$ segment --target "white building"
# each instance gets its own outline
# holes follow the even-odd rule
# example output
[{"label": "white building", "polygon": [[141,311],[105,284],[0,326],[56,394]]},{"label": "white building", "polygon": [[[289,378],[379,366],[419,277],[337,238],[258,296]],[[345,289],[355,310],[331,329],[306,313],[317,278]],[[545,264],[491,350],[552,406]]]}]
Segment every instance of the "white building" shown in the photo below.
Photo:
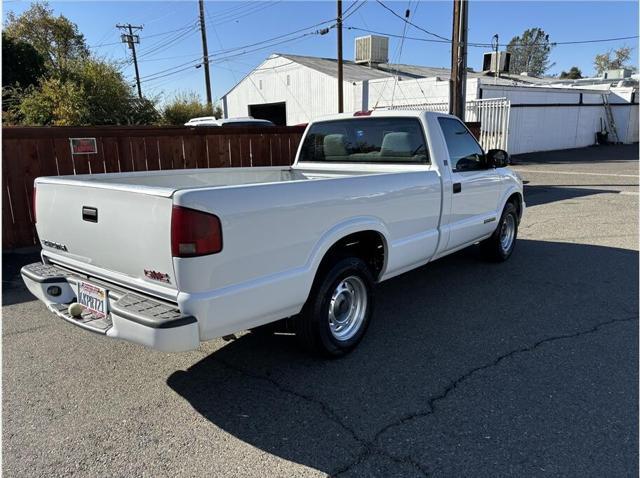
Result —
[{"label": "white building", "polygon": [[[572,82],[568,84],[555,79],[503,74],[497,79],[485,73],[468,71],[465,96],[468,103],[483,99],[503,98],[510,107],[503,126],[509,142],[507,148],[511,154],[588,146],[595,143],[595,134],[608,125],[605,101],[609,103],[619,140],[626,143],[638,142],[638,105],[637,82],[612,82],[617,86],[611,86],[611,82]],[[271,120],[277,124],[296,125],[337,112],[337,61],[333,59],[284,54],[272,54],[222,97],[224,117],[252,116]],[[404,105],[437,105],[445,110],[449,100],[449,69],[443,68],[389,64],[385,62],[367,64],[345,61],[343,71],[344,110],[348,112]]]}]

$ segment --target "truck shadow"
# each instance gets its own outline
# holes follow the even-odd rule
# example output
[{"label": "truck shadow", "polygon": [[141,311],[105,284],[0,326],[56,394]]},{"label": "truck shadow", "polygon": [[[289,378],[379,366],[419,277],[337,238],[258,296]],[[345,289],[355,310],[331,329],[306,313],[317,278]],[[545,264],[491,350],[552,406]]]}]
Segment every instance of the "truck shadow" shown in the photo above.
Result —
[{"label": "truck shadow", "polygon": [[622,144],[620,145],[611,145],[599,147],[589,147],[529,153],[514,155],[511,157],[513,165],[566,164],[574,164],[598,162],[615,163],[623,163],[639,159],[637,144]]},{"label": "truck shadow", "polygon": [[[619,191],[614,189],[598,189],[586,187],[574,186],[576,187],[565,186],[529,185],[524,185],[524,196],[528,207],[536,206],[566,200],[600,194],[619,194]],[[628,185],[621,185],[617,187],[624,187]],[[616,185],[611,186],[616,188]]]},{"label": "truck shadow", "polygon": [[[416,412],[430,410],[429,398],[443,393],[456,379],[508,352],[530,346],[542,339],[583,330],[610,319],[638,316],[638,251],[587,245],[519,240],[514,256],[505,264],[482,263],[472,248],[379,285],[376,314],[367,335],[356,351],[341,360],[327,361],[311,358],[298,350],[293,336],[282,335],[264,339],[249,333],[223,347],[186,370],[173,373],[166,383],[212,423],[240,440],[271,454],[332,474],[357,460],[358,454],[373,442],[377,447],[380,430]],[[551,440],[556,430],[532,430],[511,422],[503,427],[513,436],[548,433]],[[477,438],[458,435],[460,450],[480,446]],[[470,419],[476,413],[472,406],[455,410],[456,420]],[[390,430],[384,434],[386,444],[396,444],[401,450],[405,443]],[[637,402],[637,388],[631,384],[630,416]],[[426,429],[405,441],[431,440],[417,435],[431,433]],[[552,453],[568,453],[560,446]],[[407,475],[417,471],[409,466]],[[403,465],[396,463],[399,475]],[[630,425],[638,418],[629,417]]]},{"label": "truck shadow", "polygon": [[40,249],[35,249],[22,252],[3,252],[2,257],[2,306],[12,305],[34,300],[36,299],[26,288],[20,274],[20,270],[23,266],[40,260]]}]

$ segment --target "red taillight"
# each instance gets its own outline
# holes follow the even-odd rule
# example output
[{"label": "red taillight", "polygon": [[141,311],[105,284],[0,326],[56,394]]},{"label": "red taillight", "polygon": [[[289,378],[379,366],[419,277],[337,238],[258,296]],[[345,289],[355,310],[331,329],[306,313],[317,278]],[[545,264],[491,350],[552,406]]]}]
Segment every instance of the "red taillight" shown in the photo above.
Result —
[{"label": "red taillight", "polygon": [[365,111],[356,111],[353,115],[354,117],[361,116],[370,116],[372,112],[372,110],[369,110]]},{"label": "red taillight", "polygon": [[37,192],[36,194],[36,189],[35,185],[34,185],[32,193],[32,218],[35,225],[36,221],[36,198]]},{"label": "red taillight", "polygon": [[219,218],[212,214],[178,206],[173,206],[171,224],[171,235],[172,255],[175,257],[191,257],[217,253],[222,250],[222,235],[221,224]]}]

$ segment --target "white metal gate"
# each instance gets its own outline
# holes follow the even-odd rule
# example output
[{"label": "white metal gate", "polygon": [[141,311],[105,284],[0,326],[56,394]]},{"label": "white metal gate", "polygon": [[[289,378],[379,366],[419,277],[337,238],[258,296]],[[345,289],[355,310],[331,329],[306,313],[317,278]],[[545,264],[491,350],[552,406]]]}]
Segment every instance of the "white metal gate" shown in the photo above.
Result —
[{"label": "white metal gate", "polygon": [[[508,142],[510,107],[510,101],[506,98],[493,98],[489,99],[484,99],[474,100],[466,102],[465,117],[466,122],[480,122],[480,133],[479,142],[486,151],[490,149],[500,149],[507,150]],[[381,109],[406,110],[415,110],[430,111],[448,113],[449,107],[448,102],[429,103],[425,103],[404,105],[397,105],[380,108]]]}]

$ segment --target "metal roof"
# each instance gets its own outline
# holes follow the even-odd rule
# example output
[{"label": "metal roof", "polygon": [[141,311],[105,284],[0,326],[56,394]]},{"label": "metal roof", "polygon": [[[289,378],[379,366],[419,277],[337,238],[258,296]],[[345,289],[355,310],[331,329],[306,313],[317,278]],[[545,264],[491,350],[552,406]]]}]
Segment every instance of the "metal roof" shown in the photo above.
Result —
[{"label": "metal roof", "polygon": [[[445,81],[450,79],[450,68],[400,64],[378,64],[372,67],[364,64],[357,64],[346,59],[343,63],[343,76],[345,81],[358,82],[370,80],[394,78],[396,75],[402,80],[425,78],[438,78]],[[491,85],[495,84],[505,86],[546,86],[558,79],[553,78],[544,78],[504,73],[497,80],[490,74],[474,71],[467,71],[467,78],[478,78],[485,84]],[[274,53],[266,59],[281,57],[324,74],[337,78],[337,59],[280,53]],[[223,96],[228,95],[244,78],[243,79]],[[260,71],[260,66],[253,70],[251,71]],[[249,72],[245,77],[249,75],[253,72]]]},{"label": "metal roof", "polygon": [[[360,81],[383,78],[388,78],[393,76],[392,74],[373,68],[363,65],[355,64],[353,61],[343,61],[343,78],[347,81]],[[337,59],[285,54],[277,54],[275,55],[289,59],[297,63],[325,74],[332,76],[337,77]]]},{"label": "metal roof", "polygon": [[[397,75],[402,79],[432,78],[437,77],[444,81],[450,79],[450,69],[443,67],[435,67],[415,65],[382,63],[372,67],[362,64],[357,64],[352,61],[344,60],[343,65],[343,73],[345,81],[361,81],[393,77]],[[272,56],[280,56],[330,76],[337,77],[337,59],[279,53]],[[498,79],[497,83],[503,85],[546,85],[556,79],[550,78],[542,78],[504,73]],[[482,72],[468,71],[467,78],[476,78],[485,79],[487,83],[496,83],[492,75],[488,75]]]}]

